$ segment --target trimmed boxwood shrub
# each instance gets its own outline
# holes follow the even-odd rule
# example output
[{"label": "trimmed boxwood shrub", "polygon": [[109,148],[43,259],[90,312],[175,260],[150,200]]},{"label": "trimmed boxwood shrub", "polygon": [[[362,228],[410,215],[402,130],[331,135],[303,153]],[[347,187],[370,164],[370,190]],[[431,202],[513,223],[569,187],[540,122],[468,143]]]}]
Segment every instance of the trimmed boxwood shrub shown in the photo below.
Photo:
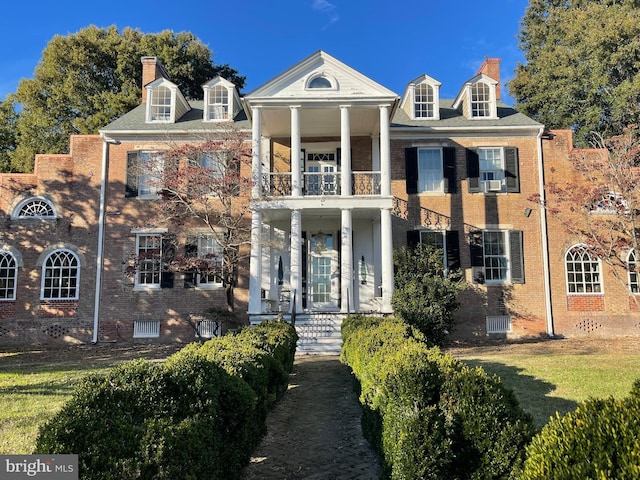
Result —
[{"label": "trimmed boxwood shrub", "polygon": [[523,480],[598,479],[640,479],[640,385],[636,382],[630,396],[623,399],[606,398],[602,399],[591,399],[581,404],[572,412],[553,418],[532,441],[526,450],[527,454],[523,470],[518,478]]},{"label": "trimmed boxwood shrub", "polygon": [[363,433],[380,454],[384,477],[396,479],[449,478],[497,479],[509,478],[513,467],[521,464],[526,446],[535,432],[532,420],[519,406],[512,392],[503,387],[498,377],[491,377],[479,368],[472,369],[436,348],[430,348],[421,333],[403,321],[395,318],[382,319],[354,316],[344,321],[342,361],[351,367],[360,387],[360,400],[363,405]]},{"label": "trimmed boxwood shrub", "polygon": [[[35,453],[78,453],[81,478],[92,480],[169,479],[236,479],[265,431],[266,408],[273,404],[276,393],[286,387],[288,371],[270,353],[277,351],[287,362],[289,357],[280,351],[288,346],[295,352],[295,328],[274,324],[261,327],[259,335],[248,334],[250,328],[230,337],[217,338],[203,344],[192,344],[169,358],[162,364],[139,361],[128,362],[113,369],[106,375],[94,375],[85,378],[74,391],[73,396],[54,417],[40,428]],[[260,338],[264,349],[258,348]]]}]

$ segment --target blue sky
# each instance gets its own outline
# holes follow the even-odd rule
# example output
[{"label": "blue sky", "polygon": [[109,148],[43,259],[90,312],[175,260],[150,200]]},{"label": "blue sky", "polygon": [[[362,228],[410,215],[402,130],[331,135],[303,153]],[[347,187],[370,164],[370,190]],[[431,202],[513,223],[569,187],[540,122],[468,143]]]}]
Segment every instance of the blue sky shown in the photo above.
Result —
[{"label": "blue sky", "polygon": [[[384,0],[249,0],[234,2],[192,0],[188,2],[157,0],[150,2],[116,0],[95,3],[93,8],[84,0],[36,0],[26,3],[6,1],[2,8],[5,21],[0,33],[0,100],[15,91],[21,78],[31,78],[43,50],[54,35],[68,35],[91,25],[102,27],[135,28],[144,33],[155,33],[166,30],[191,32],[212,50],[215,64],[228,64],[247,77],[246,94],[317,50],[323,50],[375,81],[401,95],[409,81],[425,73],[442,82],[441,98],[454,98],[463,83],[474,75],[485,57],[502,58],[501,71],[502,83],[512,78],[516,64],[523,61],[517,37],[528,0]],[[503,87],[503,101],[509,104],[513,102]]]}]

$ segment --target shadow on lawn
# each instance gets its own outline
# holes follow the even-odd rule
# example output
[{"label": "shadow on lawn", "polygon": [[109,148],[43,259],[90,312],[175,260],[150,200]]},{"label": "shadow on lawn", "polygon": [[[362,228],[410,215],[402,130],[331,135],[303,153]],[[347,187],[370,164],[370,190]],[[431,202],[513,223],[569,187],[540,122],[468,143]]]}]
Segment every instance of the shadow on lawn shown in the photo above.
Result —
[{"label": "shadow on lawn", "polygon": [[514,391],[519,403],[524,410],[532,415],[536,428],[541,428],[549,422],[550,417],[555,417],[556,412],[562,415],[576,409],[578,405],[575,401],[549,395],[557,389],[555,384],[522,373],[523,369],[495,362],[490,362],[473,359],[463,361],[473,367],[481,367],[490,375],[498,375],[502,380],[504,386]]}]

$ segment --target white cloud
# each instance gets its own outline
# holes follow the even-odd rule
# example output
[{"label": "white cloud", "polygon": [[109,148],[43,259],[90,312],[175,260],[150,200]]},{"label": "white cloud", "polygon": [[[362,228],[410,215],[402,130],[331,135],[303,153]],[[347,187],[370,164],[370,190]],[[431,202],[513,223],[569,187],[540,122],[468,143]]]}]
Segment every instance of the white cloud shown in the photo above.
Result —
[{"label": "white cloud", "polygon": [[330,23],[334,23],[338,21],[339,17],[338,10],[337,12],[337,7],[333,4],[326,0],[314,0],[312,6],[313,9],[324,14],[328,16]]}]

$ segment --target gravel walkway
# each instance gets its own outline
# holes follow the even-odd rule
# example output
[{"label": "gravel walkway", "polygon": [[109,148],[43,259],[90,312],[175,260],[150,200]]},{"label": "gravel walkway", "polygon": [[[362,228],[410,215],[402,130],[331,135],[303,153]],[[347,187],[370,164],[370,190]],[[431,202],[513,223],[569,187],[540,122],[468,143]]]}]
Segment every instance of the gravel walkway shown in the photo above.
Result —
[{"label": "gravel walkway", "polygon": [[243,473],[242,480],[368,480],[379,479],[380,472],[376,456],[362,435],[360,423],[361,407],[354,391],[350,369],[341,363],[337,356],[297,356],[287,392],[270,413],[267,422],[268,432]]}]

